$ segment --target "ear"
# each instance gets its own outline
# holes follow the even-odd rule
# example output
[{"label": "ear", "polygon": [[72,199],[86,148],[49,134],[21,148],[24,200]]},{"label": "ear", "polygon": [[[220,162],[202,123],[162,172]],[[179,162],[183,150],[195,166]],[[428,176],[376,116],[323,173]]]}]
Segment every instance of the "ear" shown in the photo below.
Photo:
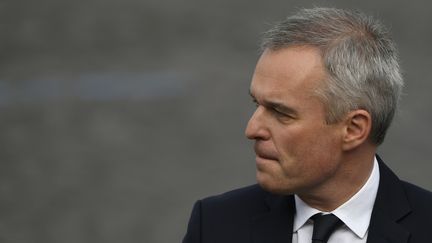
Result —
[{"label": "ear", "polygon": [[360,110],[355,110],[350,112],[346,117],[345,122],[345,128],[343,136],[343,150],[346,151],[354,149],[365,142],[368,138],[371,130],[372,124],[372,119],[370,113],[365,110],[358,109]]}]

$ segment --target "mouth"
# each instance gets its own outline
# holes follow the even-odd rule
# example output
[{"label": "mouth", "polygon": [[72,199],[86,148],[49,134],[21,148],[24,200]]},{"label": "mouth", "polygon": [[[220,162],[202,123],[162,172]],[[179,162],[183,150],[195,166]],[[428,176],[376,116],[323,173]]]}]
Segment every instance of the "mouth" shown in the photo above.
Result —
[{"label": "mouth", "polygon": [[278,157],[269,152],[267,152],[262,149],[261,149],[257,146],[254,147],[254,148],[257,160],[269,160],[278,161]]},{"label": "mouth", "polygon": [[272,167],[279,163],[278,154],[274,150],[270,144],[266,144],[261,141],[256,141],[254,145],[254,149],[256,156],[255,161],[256,159],[256,166],[258,171],[263,171],[267,170],[269,166]]},{"label": "mouth", "polygon": [[257,171],[264,171],[268,170],[269,166],[272,167],[279,163],[280,162],[276,159],[272,157],[256,153],[256,159],[255,157],[256,167]]},{"label": "mouth", "polygon": [[278,159],[272,156],[266,155],[268,154],[260,153],[256,152],[256,157],[261,159],[268,160],[276,160]]}]

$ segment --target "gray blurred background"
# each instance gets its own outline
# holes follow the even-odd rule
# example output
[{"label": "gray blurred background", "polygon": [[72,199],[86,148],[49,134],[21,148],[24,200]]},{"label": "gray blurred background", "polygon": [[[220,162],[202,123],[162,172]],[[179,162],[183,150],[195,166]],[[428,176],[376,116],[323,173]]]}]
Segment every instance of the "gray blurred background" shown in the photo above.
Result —
[{"label": "gray blurred background", "polygon": [[432,190],[430,154],[431,144],[432,96],[432,56],[431,1],[350,1],[346,0],[332,1],[184,0],[98,0],[74,1],[56,0],[22,1],[2,0],[0,4],[0,159],[0,242],[61,242],[153,242],[157,243],[180,242],[186,229],[191,208],[195,200],[255,182],[254,154],[250,142],[243,137],[245,125],[254,108],[248,96],[248,86],[258,55],[257,48],[260,34],[272,23],[285,17],[301,7],[328,6],[359,9],[379,17],[390,27],[400,50],[406,85],[401,109],[381,150],[382,157],[403,178]]}]

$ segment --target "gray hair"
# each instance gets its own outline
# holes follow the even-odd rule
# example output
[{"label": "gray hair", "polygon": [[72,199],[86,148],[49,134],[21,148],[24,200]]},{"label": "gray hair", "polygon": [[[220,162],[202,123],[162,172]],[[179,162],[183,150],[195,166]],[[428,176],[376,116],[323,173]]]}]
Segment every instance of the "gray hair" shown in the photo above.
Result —
[{"label": "gray hair", "polygon": [[317,95],[323,102],[327,110],[326,123],[331,124],[341,120],[350,110],[363,109],[369,112],[372,118],[372,127],[369,139],[374,143],[378,145],[383,142],[386,132],[394,116],[403,85],[403,80],[400,72],[396,47],[385,27],[379,22],[361,13],[331,8],[314,8],[301,10],[296,14],[277,24],[264,34],[261,49],[276,50],[290,46],[303,45],[313,46],[320,49],[324,64],[328,74],[326,85],[317,90]]}]

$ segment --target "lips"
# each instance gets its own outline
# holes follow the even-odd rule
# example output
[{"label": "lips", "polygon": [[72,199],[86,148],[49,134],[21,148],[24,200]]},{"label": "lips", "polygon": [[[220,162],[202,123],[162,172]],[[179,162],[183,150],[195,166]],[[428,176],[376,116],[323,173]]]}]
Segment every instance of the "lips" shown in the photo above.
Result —
[{"label": "lips", "polygon": [[254,149],[257,156],[264,159],[269,160],[279,160],[276,158],[278,157],[273,154],[275,153],[269,152],[270,151],[264,149],[264,148],[257,144],[255,144]]},{"label": "lips", "polygon": [[261,158],[268,160],[277,160],[276,158],[271,156],[264,153],[258,152],[256,150],[256,155]]}]

